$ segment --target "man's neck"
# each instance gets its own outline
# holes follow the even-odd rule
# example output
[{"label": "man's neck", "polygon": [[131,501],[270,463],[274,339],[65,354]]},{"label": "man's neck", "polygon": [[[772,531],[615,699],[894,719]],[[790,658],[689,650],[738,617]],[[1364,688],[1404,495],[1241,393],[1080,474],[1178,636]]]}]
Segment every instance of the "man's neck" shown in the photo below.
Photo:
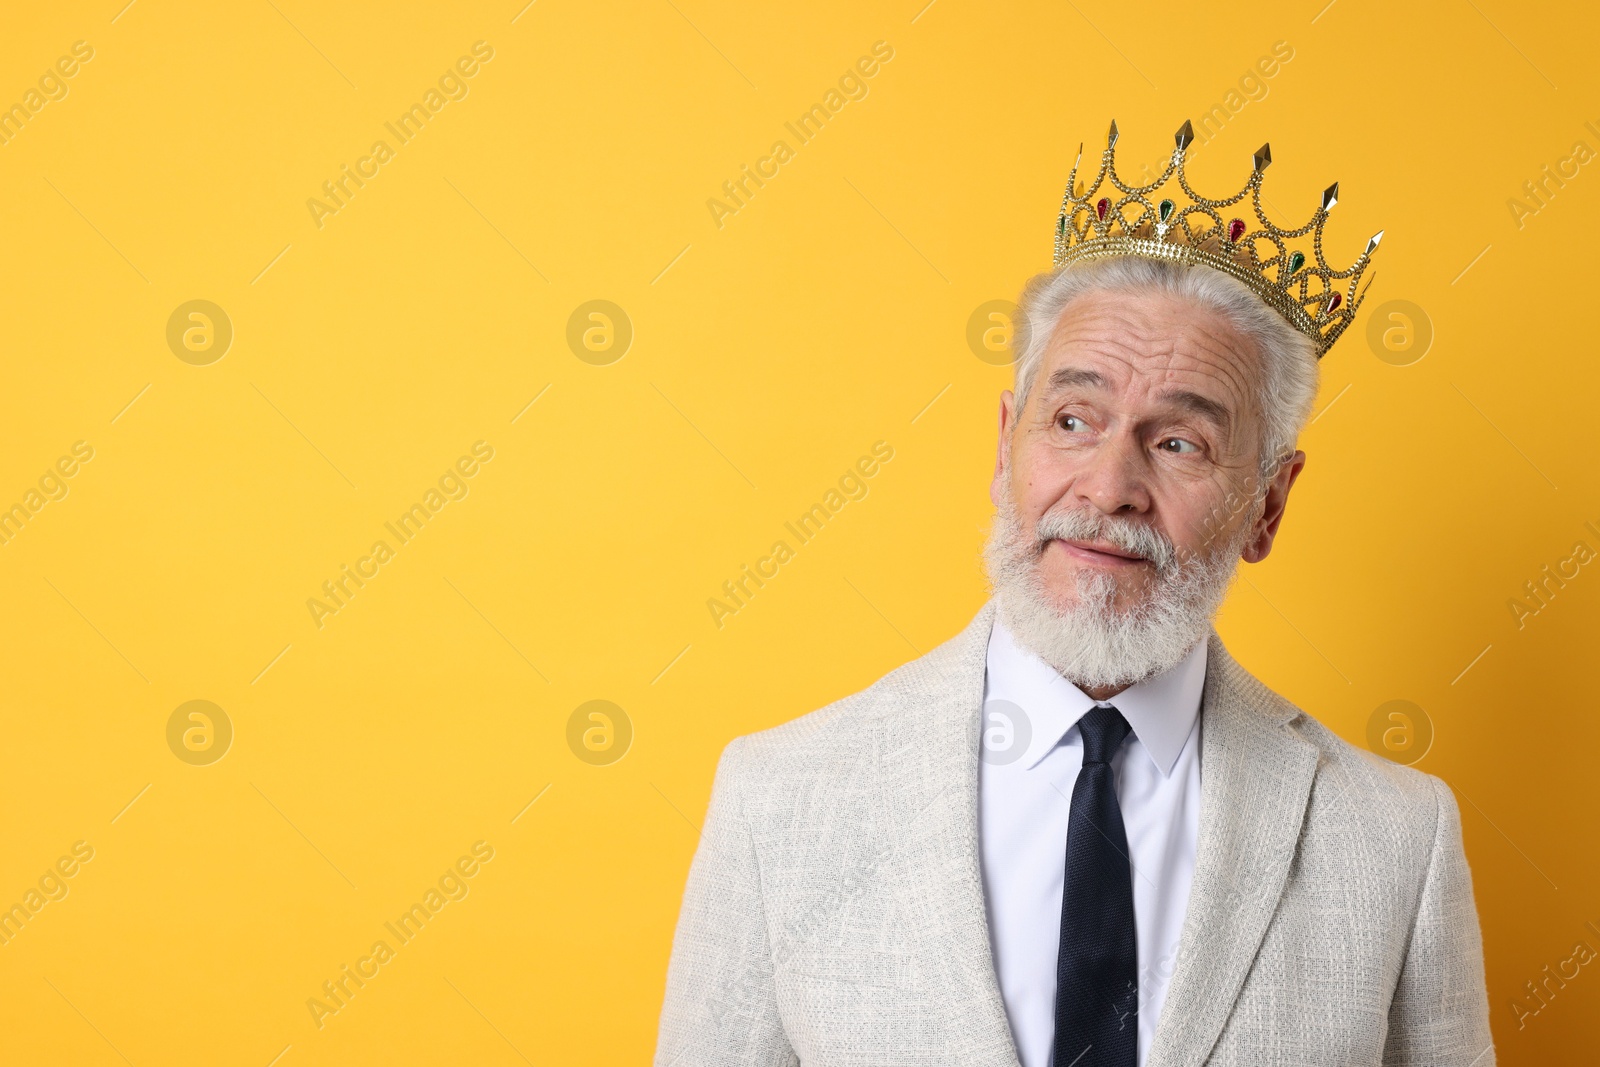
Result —
[{"label": "man's neck", "polygon": [[1090,687],[1078,686],[1080,690],[1097,702],[1103,702],[1108,701],[1113,697],[1129,688],[1128,684],[1114,686]]}]

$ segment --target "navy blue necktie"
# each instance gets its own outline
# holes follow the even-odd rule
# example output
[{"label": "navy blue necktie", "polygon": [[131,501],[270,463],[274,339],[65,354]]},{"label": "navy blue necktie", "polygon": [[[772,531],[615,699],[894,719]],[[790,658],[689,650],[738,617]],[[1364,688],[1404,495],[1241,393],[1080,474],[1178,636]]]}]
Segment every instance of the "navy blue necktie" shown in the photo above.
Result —
[{"label": "navy blue necktie", "polygon": [[1084,759],[1071,799],[1058,960],[1053,1067],[1134,1067],[1136,1060],[1137,1008],[1137,953],[1131,867],[1126,836],[1109,761],[1132,729],[1115,707],[1096,707],[1085,714],[1078,724],[1083,739]]}]

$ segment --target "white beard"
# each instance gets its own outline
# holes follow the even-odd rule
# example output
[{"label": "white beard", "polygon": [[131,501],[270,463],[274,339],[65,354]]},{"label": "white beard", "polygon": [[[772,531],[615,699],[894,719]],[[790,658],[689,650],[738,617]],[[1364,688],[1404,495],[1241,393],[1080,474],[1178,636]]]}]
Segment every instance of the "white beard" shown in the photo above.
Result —
[{"label": "white beard", "polygon": [[[1210,555],[1184,559],[1169,539],[1149,525],[1085,510],[1049,511],[1039,518],[1034,537],[1026,536],[1013,501],[1006,495],[998,509],[985,550],[987,568],[1001,619],[1021,647],[1034,653],[1081,689],[1124,687],[1159,674],[1180,662],[1207,634],[1229,588],[1252,524],[1248,523]],[[1078,571],[1074,600],[1060,609],[1040,576],[1039,562],[1047,540],[1058,539],[1101,541],[1152,560],[1155,570],[1141,601],[1127,610],[1117,610],[1118,581],[1111,573]]]}]

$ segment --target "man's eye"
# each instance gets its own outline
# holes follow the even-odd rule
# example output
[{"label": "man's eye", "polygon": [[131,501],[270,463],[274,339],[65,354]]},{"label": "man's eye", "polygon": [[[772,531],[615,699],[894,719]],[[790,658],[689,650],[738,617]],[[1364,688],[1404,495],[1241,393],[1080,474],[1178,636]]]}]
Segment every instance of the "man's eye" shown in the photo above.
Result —
[{"label": "man's eye", "polygon": [[1080,418],[1070,415],[1062,415],[1058,421],[1058,425],[1063,429],[1073,433],[1085,431],[1088,428],[1086,423]]},{"label": "man's eye", "polygon": [[1195,452],[1199,450],[1197,445],[1184,439],[1176,438],[1169,438],[1160,443],[1159,448],[1174,453],[1184,453]]}]

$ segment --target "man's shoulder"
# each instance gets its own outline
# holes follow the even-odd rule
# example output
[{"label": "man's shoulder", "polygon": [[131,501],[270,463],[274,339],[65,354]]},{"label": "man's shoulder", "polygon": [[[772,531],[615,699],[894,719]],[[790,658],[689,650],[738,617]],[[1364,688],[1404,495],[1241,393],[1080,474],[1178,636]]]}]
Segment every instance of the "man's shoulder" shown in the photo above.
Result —
[{"label": "man's shoulder", "polygon": [[908,732],[930,724],[926,720],[948,705],[953,690],[976,685],[981,690],[983,658],[993,610],[987,605],[964,629],[930,651],[889,671],[866,687],[801,716],[769,728],[734,738],[728,745],[726,758],[733,763],[733,771],[753,787],[769,790],[800,782],[812,787],[853,777],[852,772],[870,761],[881,760],[888,749],[904,741]]},{"label": "man's shoulder", "polygon": [[[1431,873],[1441,861],[1448,864],[1460,845],[1460,811],[1452,789],[1439,777],[1391,760],[1348,741],[1309,712],[1274,693],[1288,719],[1275,726],[1314,752],[1315,762],[1305,796],[1293,865],[1301,905],[1336,909],[1353,900],[1361,901],[1362,921],[1411,922]],[[1202,776],[1209,773],[1202,759]]]},{"label": "man's shoulder", "polygon": [[1430,829],[1437,814],[1441,793],[1449,794],[1449,787],[1436,776],[1390,760],[1345,740],[1312,715],[1303,711],[1292,727],[1302,739],[1314,745],[1319,751],[1318,786],[1325,791],[1352,790],[1352,799],[1360,799],[1362,811],[1370,815],[1376,812],[1424,817]]},{"label": "man's shoulder", "polygon": [[1364,825],[1380,831],[1409,838],[1421,835],[1432,838],[1443,807],[1454,805],[1451,789],[1440,778],[1374,753],[1343,738],[1312,713],[1267,686],[1228,656],[1226,668],[1236,689],[1257,711],[1265,728],[1275,723],[1317,752],[1317,762],[1310,815],[1314,822],[1334,822]]}]

